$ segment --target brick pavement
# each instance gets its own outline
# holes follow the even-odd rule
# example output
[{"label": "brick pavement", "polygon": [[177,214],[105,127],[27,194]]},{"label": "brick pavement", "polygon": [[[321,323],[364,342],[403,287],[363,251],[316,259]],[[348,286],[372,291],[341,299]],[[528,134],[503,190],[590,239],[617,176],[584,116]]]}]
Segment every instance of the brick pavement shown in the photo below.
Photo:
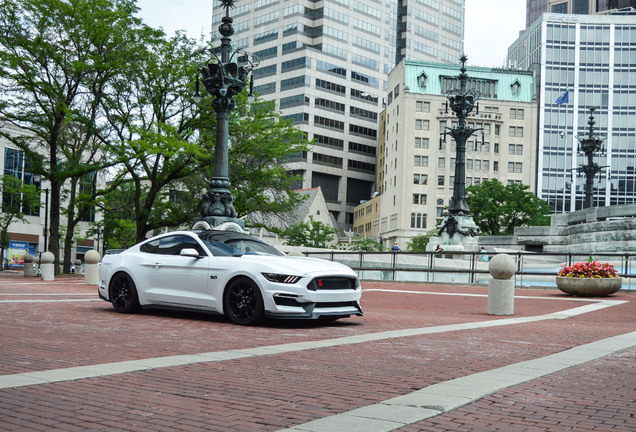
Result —
[{"label": "brick pavement", "polygon": [[[604,338],[636,331],[634,294],[619,293],[611,298],[628,302],[572,318],[396,338],[225,361],[158,368],[122,374],[0,390],[0,430],[190,430],[275,431],[394,398],[440,382],[555,353]],[[116,314],[108,303],[96,300],[96,287],[83,285],[78,277],[47,283],[7,273],[0,275],[0,337],[3,342],[0,357],[2,375],[151,358],[299,342],[460,323],[464,324],[503,319],[486,315],[487,287],[375,283],[363,282],[365,318],[355,317],[327,325],[310,322],[269,322],[257,329],[232,325],[222,317],[161,311],[130,315]],[[447,430],[636,430],[634,360],[636,349],[627,349],[591,362],[503,390],[445,414],[400,428],[404,431]],[[515,317],[532,317],[592,303],[572,300],[555,291],[518,290],[515,304]],[[5,302],[38,299],[49,302]]]}]

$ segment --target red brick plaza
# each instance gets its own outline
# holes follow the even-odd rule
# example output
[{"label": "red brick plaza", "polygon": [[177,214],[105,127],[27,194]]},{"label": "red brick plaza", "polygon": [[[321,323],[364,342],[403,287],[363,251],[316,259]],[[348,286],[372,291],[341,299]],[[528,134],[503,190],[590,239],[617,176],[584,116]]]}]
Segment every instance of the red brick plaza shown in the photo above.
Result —
[{"label": "red brick plaza", "polygon": [[237,327],[221,316],[165,311],[146,311],[137,315],[118,315],[109,304],[98,299],[96,286],[85,285],[79,276],[58,278],[53,283],[24,277],[20,273],[0,272],[0,368],[0,430],[17,431],[205,431],[469,431],[636,431],[636,294],[621,292],[604,299],[574,299],[552,290],[517,289],[513,317],[487,316],[487,286],[459,286],[363,282],[363,317],[354,317],[329,324],[303,321],[269,321],[259,327]]}]

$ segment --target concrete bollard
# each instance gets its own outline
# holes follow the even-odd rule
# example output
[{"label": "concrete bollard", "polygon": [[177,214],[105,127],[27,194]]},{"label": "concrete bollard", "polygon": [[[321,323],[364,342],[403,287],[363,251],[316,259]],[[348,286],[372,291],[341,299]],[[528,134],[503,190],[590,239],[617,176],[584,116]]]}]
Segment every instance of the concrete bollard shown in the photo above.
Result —
[{"label": "concrete bollard", "polygon": [[42,280],[47,281],[54,281],[54,265],[55,257],[53,253],[48,251],[41,255],[40,265]]},{"label": "concrete bollard", "polygon": [[515,273],[515,263],[513,258],[506,254],[498,254],[491,259],[489,263],[489,271],[493,279],[489,282],[488,301],[488,315],[513,315],[514,311],[514,295],[515,283],[513,277]]},{"label": "concrete bollard", "polygon": [[73,261],[72,273],[75,274],[80,274],[81,272],[81,260],[77,259]]},{"label": "concrete bollard", "polygon": [[23,267],[25,277],[31,277],[36,276],[36,272],[34,267],[34,263],[35,257],[27,253],[24,257],[24,269]]},{"label": "concrete bollard", "polygon": [[95,250],[91,250],[85,253],[85,284],[94,285],[99,285],[99,262],[101,257],[99,253]]}]

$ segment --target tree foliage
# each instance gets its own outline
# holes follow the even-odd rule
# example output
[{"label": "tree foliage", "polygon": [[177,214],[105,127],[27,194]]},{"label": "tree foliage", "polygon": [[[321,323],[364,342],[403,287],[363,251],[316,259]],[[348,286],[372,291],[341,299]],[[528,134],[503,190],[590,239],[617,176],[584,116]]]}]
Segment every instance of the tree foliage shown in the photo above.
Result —
[{"label": "tree foliage", "polygon": [[426,247],[430,240],[430,238],[436,235],[436,231],[431,231],[431,232],[413,237],[410,241],[407,242],[407,250],[415,252],[426,252]]},{"label": "tree foliage", "polygon": [[145,41],[156,32],[143,25],[134,15],[137,10],[134,0],[3,0],[0,4],[0,111],[3,120],[21,129],[21,134],[10,133],[10,128],[3,129],[0,133],[23,151],[32,163],[33,174],[40,174],[50,182],[50,226],[49,249],[59,260],[60,218],[63,185],[68,179],[99,170],[112,163],[104,158],[89,160],[81,151],[107,139],[110,130],[99,119],[103,117],[102,104],[106,92],[118,77],[127,76],[144,54]]},{"label": "tree foliage", "polygon": [[467,188],[467,202],[472,213],[474,221],[483,235],[512,235],[516,226],[532,226],[549,225],[551,209],[545,202],[536,197],[533,193],[528,191],[529,186],[515,183],[504,185],[495,179],[485,181],[479,185],[474,185]]},{"label": "tree foliage", "polygon": [[212,160],[198,131],[214,121],[211,108],[200,110],[194,100],[194,82],[196,62],[201,55],[194,41],[178,33],[170,39],[162,37],[154,38],[148,46],[150,53],[125,77],[121,77],[104,100],[104,105],[108,121],[116,133],[108,149],[120,159],[123,168],[117,174],[113,184],[126,185],[133,194],[131,202],[136,228],[136,242],[143,240],[148,232],[165,227],[176,226],[193,217],[189,207],[186,211],[171,199],[171,192],[177,190],[180,181],[196,173]]},{"label": "tree foliage", "polygon": [[291,246],[302,246],[309,247],[324,248],[335,239],[336,230],[331,226],[315,220],[310,215],[309,222],[302,222],[292,226],[284,231],[284,235],[288,237],[287,244]]},{"label": "tree foliage", "polygon": [[373,252],[380,252],[384,249],[381,243],[370,238],[361,236],[355,236],[350,242],[348,246],[348,250],[352,251]]}]

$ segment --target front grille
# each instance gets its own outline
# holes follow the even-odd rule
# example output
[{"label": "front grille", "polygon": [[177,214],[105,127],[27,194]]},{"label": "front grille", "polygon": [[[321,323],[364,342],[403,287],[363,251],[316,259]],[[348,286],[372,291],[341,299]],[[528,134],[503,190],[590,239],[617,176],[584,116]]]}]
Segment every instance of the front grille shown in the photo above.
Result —
[{"label": "front grille", "polygon": [[358,308],[358,304],[354,301],[349,301],[351,302],[320,302],[316,303],[316,308],[328,308],[347,307],[353,307]]},{"label": "front grille", "polygon": [[346,277],[328,277],[320,278],[320,277],[312,280],[309,284],[307,288],[312,291],[325,290],[355,290],[356,286],[355,279]]}]

